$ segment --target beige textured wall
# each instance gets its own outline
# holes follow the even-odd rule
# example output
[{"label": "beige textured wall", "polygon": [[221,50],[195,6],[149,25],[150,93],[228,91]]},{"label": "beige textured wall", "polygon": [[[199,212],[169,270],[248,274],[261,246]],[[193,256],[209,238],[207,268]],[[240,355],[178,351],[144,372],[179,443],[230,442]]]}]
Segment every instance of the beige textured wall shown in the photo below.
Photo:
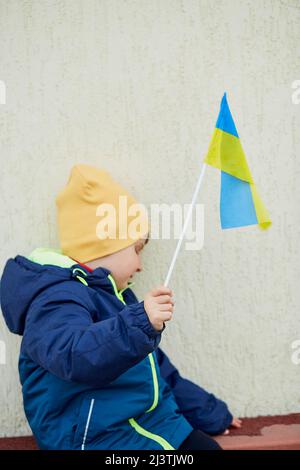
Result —
[{"label": "beige textured wall", "polygon": [[[173,322],[169,324],[161,344],[184,375],[214,392],[228,402],[232,411],[241,416],[298,412],[300,404],[300,366],[292,363],[292,342],[300,338],[299,260],[300,150],[300,105],[292,102],[292,82],[300,78],[300,0],[58,0],[30,1],[0,0],[0,78],[6,85],[6,104],[0,104],[1,147],[1,233],[0,253],[1,271],[8,257],[28,253],[37,246],[57,246],[54,197],[66,181],[71,166],[79,161],[105,167],[143,203],[189,203],[214,126],[221,97],[225,89],[254,178],[275,225],[263,234],[255,227],[221,232],[218,218],[219,176],[216,170],[208,169],[199,199],[205,206],[205,242],[203,251],[182,251],[170,284],[175,293],[176,307]],[[25,434],[29,431],[23,414],[17,367],[19,340],[8,332],[1,317],[0,340],[6,343],[6,365],[0,365],[0,435]],[[144,252],[144,272],[137,281],[136,293],[140,296],[151,287],[163,282],[177,241],[152,240]]]}]

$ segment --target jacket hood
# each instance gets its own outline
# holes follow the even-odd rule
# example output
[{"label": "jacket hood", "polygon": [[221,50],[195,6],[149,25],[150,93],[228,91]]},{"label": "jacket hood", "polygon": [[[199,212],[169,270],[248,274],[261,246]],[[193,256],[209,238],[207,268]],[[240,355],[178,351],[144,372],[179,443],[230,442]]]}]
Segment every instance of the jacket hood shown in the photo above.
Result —
[{"label": "jacket hood", "polygon": [[[29,308],[34,298],[47,288],[56,284],[77,278],[90,286],[96,286],[113,291],[113,287],[111,282],[108,277],[111,271],[102,267],[97,268],[91,273],[75,261],[64,255],[59,250],[48,248],[37,248],[28,257],[18,255],[14,258],[8,259],[4,268],[0,284],[0,299],[2,312],[6,323],[10,331],[17,334],[22,335],[24,331],[26,316]],[[129,287],[135,283],[128,283]]]}]

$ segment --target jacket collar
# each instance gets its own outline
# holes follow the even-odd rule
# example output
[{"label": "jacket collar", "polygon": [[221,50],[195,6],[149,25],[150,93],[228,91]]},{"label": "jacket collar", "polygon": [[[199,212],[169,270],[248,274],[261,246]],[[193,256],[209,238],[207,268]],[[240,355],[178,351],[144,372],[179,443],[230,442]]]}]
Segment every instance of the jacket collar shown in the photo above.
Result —
[{"label": "jacket collar", "polygon": [[[56,249],[44,247],[34,249],[26,258],[41,265],[51,265],[54,267],[67,268],[68,273],[71,268],[71,274],[73,278],[79,278],[80,280],[84,279],[83,283],[92,286],[107,287],[111,290],[115,291],[114,285],[108,277],[113,277],[110,270],[103,267],[99,267],[93,270],[87,266],[63,254],[60,249]],[[127,286],[119,291],[121,293],[136,283],[130,281]],[[84,271],[82,278],[80,279],[80,272]]]}]

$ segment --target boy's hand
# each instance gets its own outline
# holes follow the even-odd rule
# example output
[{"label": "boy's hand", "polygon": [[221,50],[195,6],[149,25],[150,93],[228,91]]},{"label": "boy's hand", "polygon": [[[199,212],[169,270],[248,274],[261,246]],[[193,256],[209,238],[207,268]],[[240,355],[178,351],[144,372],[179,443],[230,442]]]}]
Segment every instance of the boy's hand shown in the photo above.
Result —
[{"label": "boy's hand", "polygon": [[[242,424],[242,421],[238,418],[236,418],[234,417],[230,426],[236,428],[241,428]],[[228,428],[223,434],[226,435],[228,435],[230,432]]]},{"label": "boy's hand", "polygon": [[173,293],[172,293],[171,289],[165,286],[159,286],[146,293],[144,297],[144,307],[146,312],[153,327],[158,331],[162,330],[164,326],[164,322],[172,319],[174,304],[172,297]]}]

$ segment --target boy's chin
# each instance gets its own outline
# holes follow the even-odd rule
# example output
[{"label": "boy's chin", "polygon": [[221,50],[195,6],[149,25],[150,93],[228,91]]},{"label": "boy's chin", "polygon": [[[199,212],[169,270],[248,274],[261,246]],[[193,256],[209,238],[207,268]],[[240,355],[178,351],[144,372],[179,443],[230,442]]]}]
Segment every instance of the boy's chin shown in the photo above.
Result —
[{"label": "boy's chin", "polygon": [[118,290],[119,290],[123,289],[127,287],[129,282],[132,280],[130,279],[127,280],[120,284],[120,286],[118,286]]}]

